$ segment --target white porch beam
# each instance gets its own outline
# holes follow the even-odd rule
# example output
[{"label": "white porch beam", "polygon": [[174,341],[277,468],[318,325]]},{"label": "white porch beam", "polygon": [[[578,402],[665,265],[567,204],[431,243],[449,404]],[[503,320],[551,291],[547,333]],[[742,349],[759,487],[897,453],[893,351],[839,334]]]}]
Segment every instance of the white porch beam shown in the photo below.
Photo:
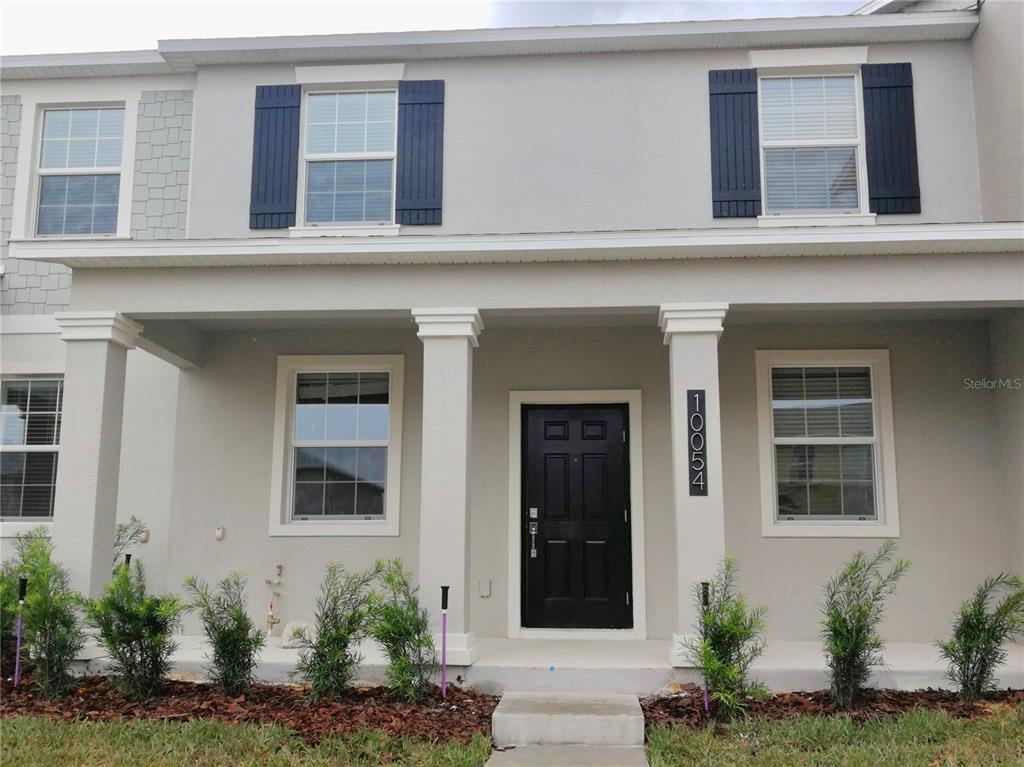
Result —
[{"label": "white porch beam", "polygon": [[[710,579],[725,553],[725,532],[718,366],[718,341],[723,330],[722,322],[728,310],[727,303],[682,303],[661,305],[659,321],[670,356],[670,397],[677,568],[677,620],[670,653],[671,663],[676,666],[690,665],[681,651],[681,644],[697,624],[698,612],[692,598],[694,585]],[[691,424],[699,432],[700,421],[691,422],[688,406],[694,394],[702,395],[704,413],[702,438],[691,440]],[[697,494],[702,489],[691,480],[691,457],[702,472],[698,480],[705,483],[706,495]]]},{"label": "white porch beam", "polygon": [[478,335],[484,325],[476,308],[425,308],[412,310],[424,348],[423,371],[423,405],[419,563],[420,598],[430,613],[432,630],[440,632],[440,608],[441,586],[450,586],[448,617],[448,662],[453,665],[470,665],[476,658],[475,644],[468,620],[468,478],[469,472],[472,388],[472,349],[478,345]]},{"label": "white porch beam", "polygon": [[55,316],[66,344],[65,384],[53,527],[52,531],[58,557],[69,570],[73,587],[88,596],[97,596],[111,575],[116,515],[127,352],[131,349],[142,330],[140,325],[114,311],[59,313]]},{"label": "white porch beam", "polygon": [[139,348],[180,369],[193,369],[201,366],[205,363],[207,351],[206,337],[203,331],[192,324],[184,321],[157,321],[147,324],[145,331],[137,340],[136,344]]}]

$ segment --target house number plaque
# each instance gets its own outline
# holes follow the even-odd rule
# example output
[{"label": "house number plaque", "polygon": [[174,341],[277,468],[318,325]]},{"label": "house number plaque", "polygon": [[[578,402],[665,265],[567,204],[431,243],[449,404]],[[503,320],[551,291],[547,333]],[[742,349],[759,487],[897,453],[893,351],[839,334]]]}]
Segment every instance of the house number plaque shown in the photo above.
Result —
[{"label": "house number plaque", "polygon": [[708,490],[705,408],[705,390],[687,390],[688,435],[689,491],[689,496],[708,496]]}]

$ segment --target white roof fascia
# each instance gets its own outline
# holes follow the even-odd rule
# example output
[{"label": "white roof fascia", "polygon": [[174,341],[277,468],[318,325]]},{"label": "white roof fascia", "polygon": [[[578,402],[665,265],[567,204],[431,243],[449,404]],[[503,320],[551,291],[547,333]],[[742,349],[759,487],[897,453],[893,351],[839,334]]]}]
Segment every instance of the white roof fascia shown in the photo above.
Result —
[{"label": "white roof fascia", "polygon": [[542,54],[597,53],[605,52],[819,46],[968,39],[978,24],[978,13],[945,11],[928,13],[836,16],[548,27],[238,38],[161,40],[157,50],[102,53],[25,55],[0,57],[0,78],[7,80],[153,74],[193,71],[197,66],[232,64],[297,64],[369,62]]},{"label": "white roof fascia", "polygon": [[176,71],[157,50],[125,51],[57,54],[19,55],[0,57],[0,79],[10,80],[74,78],[172,74]]},{"label": "white roof fascia", "polygon": [[975,12],[940,12],[909,15],[808,17],[523,28],[220,39],[163,40],[158,49],[174,65],[269,63],[294,63],[325,60],[339,61],[400,60],[510,55],[730,48],[867,43],[970,38],[979,20]]},{"label": "white roof fascia", "polygon": [[897,13],[907,6],[912,4],[915,0],[872,0],[850,12],[850,15],[864,15]]},{"label": "white roof fascia", "polygon": [[534,234],[458,235],[419,235],[301,238],[284,237],[211,240],[141,241],[121,240],[11,240],[11,255],[26,260],[57,263],[76,268],[200,267],[350,264],[427,264],[653,260],[703,258],[997,253],[1021,253],[1024,276],[1024,222],[815,227],[637,231]]}]

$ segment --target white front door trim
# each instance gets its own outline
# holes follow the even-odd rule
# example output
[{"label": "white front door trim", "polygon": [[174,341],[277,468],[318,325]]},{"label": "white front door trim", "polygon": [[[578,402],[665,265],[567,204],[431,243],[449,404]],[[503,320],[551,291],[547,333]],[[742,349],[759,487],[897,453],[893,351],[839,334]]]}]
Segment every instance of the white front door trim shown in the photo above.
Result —
[{"label": "white front door trim", "polygon": [[[563,639],[646,639],[646,602],[643,486],[642,394],[639,389],[625,390],[572,390],[510,391],[509,429],[508,634],[509,638]],[[522,404],[599,404],[604,403],[624,403],[628,406],[629,440],[629,469],[631,520],[633,629],[529,629],[521,626],[521,544],[519,519],[521,511],[521,416]]]}]

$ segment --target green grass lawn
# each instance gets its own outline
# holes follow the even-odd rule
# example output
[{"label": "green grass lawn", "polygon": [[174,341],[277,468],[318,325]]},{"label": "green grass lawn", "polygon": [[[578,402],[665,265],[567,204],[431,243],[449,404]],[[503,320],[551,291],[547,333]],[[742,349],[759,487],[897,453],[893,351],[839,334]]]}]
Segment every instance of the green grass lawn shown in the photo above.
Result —
[{"label": "green grass lawn", "polygon": [[303,767],[401,765],[412,767],[482,767],[491,753],[490,739],[479,736],[468,746],[453,745],[437,746],[428,742],[394,738],[380,732],[364,731],[350,736],[325,740],[318,746],[310,746],[280,726],[239,725],[212,721],[182,723],[141,720],[126,722],[54,722],[41,718],[24,717],[0,721],[0,764],[24,767],[68,767],[82,765],[101,767],[180,767],[224,767],[228,765],[283,767],[298,765]]},{"label": "green grass lawn", "polygon": [[[469,746],[438,746],[422,741],[394,738],[378,732],[366,731],[310,746],[279,726],[238,725],[209,721],[182,723],[145,720],[126,722],[54,722],[40,718],[20,718],[0,721],[0,763],[6,765],[59,767],[75,765],[176,767],[183,764],[205,767],[269,765],[275,767],[335,765],[407,765],[411,767],[482,767],[490,753],[490,740],[478,736]],[[680,727],[654,729],[648,748],[651,767],[714,765],[718,767],[969,767],[1015,765],[1024,767],[1024,707],[1002,707],[990,718],[974,721],[955,720],[942,713],[922,711],[858,726],[845,718],[807,717],[784,721],[752,721],[736,723],[718,732]]]},{"label": "green grass lawn", "polygon": [[843,717],[809,717],[780,721],[745,721],[728,726],[724,732],[701,731],[680,727],[654,729],[651,733],[648,750],[651,767],[725,765],[732,767],[943,767],[1024,766],[1024,704],[1014,708],[1003,707],[991,718],[972,721],[956,720],[943,713],[924,711],[911,712],[897,719],[878,720],[860,726]]}]

